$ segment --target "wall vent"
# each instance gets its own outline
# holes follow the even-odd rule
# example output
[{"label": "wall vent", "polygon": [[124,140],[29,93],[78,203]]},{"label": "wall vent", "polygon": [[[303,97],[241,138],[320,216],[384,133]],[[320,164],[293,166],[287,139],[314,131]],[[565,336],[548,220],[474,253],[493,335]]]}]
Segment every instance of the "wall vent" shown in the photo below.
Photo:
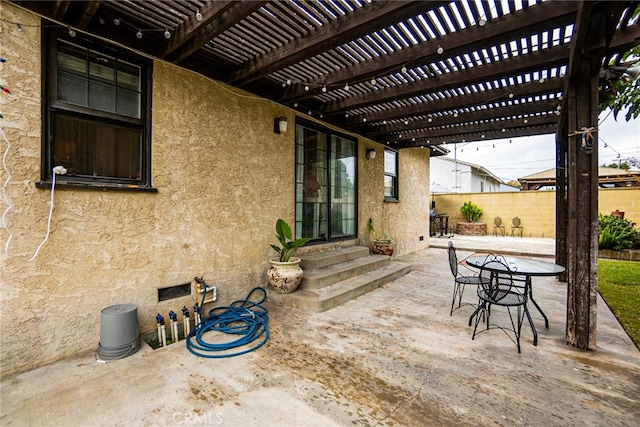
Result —
[{"label": "wall vent", "polygon": [[172,286],[158,289],[158,301],[163,301],[182,297],[191,295],[191,283],[190,282]]}]

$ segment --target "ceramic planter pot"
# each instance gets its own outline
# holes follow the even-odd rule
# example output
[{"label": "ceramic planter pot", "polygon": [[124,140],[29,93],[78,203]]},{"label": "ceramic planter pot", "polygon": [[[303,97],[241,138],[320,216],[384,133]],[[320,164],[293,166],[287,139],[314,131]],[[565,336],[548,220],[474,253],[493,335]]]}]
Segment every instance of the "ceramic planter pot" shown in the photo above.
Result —
[{"label": "ceramic planter pot", "polygon": [[270,260],[271,266],[267,272],[267,275],[270,283],[276,293],[290,293],[295,291],[298,287],[302,279],[303,271],[299,265],[301,260],[298,258],[291,257],[289,262],[281,262],[277,260]]}]

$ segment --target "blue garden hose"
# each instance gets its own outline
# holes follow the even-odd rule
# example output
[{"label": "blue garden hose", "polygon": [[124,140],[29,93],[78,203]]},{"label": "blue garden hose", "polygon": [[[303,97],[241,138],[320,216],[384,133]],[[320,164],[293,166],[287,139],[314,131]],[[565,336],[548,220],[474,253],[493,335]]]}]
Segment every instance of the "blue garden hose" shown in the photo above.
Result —
[{"label": "blue garden hose", "polygon": [[[224,358],[236,356],[256,350],[266,343],[269,337],[267,309],[260,305],[267,299],[267,291],[261,287],[254,287],[244,300],[236,300],[228,306],[215,307],[210,310],[207,317],[202,318],[200,323],[195,326],[188,334],[186,342],[187,349],[196,356],[207,358]],[[232,335],[241,335],[238,339],[223,343],[212,343],[204,340],[203,335],[211,330]],[[262,298],[258,301],[251,301],[254,292],[262,292]],[[229,350],[251,346],[234,352]],[[201,307],[203,306],[206,293],[204,291]]]}]

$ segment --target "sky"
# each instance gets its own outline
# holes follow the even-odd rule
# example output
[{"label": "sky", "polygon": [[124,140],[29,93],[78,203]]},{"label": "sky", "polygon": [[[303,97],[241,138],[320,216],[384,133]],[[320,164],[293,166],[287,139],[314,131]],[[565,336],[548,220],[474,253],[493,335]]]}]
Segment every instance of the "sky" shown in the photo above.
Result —
[{"label": "sky", "polygon": [[[444,145],[450,152],[448,157],[479,165],[505,181],[513,180],[555,167],[555,134],[537,136],[474,142]],[[619,113],[617,122],[607,109],[600,115],[598,129],[599,151],[598,165],[609,164],[631,157],[640,158],[640,117],[627,123],[624,118],[626,111]]]}]

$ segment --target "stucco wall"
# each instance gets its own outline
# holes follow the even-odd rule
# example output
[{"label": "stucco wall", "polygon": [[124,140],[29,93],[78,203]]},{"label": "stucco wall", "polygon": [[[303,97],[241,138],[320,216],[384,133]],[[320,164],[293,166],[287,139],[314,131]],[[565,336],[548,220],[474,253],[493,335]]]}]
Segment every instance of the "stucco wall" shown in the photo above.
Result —
[{"label": "stucco wall", "polygon": [[[152,183],[157,193],[56,189],[50,236],[33,262],[28,260],[45,236],[51,191],[36,189],[35,183],[41,177],[41,52],[39,18],[4,2],[0,12],[5,22],[22,22],[23,32],[17,32],[15,26],[2,24],[3,55],[8,61],[2,65],[2,84],[11,87],[12,95],[2,94],[2,129],[12,147],[7,152],[7,167],[11,178],[6,185],[6,196],[12,201],[5,222],[12,236],[7,251],[0,254],[1,374],[25,370],[77,352],[96,349],[100,339],[101,309],[116,304],[133,303],[137,306],[140,332],[155,330],[155,314],[194,306],[191,296],[158,303],[157,289],[192,281],[195,275],[218,287],[218,306],[243,297],[256,285],[266,286],[267,260],[274,255],[269,245],[275,242],[274,224],[278,217],[294,223],[294,134],[292,125],[286,135],[273,133],[273,117],[287,115],[290,125],[296,120],[294,111],[156,60],[153,74]],[[371,216],[379,228],[389,231],[397,241],[397,254],[428,246],[428,204],[429,150],[403,150],[400,155],[400,203],[383,203],[383,146],[359,138],[359,239],[342,244],[369,243],[366,221]],[[372,160],[365,160],[365,148],[376,148],[378,156]],[[324,250],[334,245],[311,246],[304,251]],[[0,231],[3,244],[10,238],[4,226]],[[3,171],[2,183],[10,176]]]},{"label": "stucco wall", "polygon": [[[523,235],[529,237],[555,237],[556,211],[556,193],[552,191],[522,191],[518,192],[445,194],[432,196],[436,203],[436,212],[449,214],[451,222],[465,221],[459,211],[464,202],[471,201],[483,209],[483,215],[479,221],[487,223],[487,234],[493,234],[493,221],[496,216],[501,217],[506,227],[506,233],[511,234],[511,222],[513,217],[519,217],[524,227]],[[598,200],[599,212],[607,215],[616,210],[625,212],[625,218],[637,224],[636,229],[640,224],[640,188],[612,188],[610,189],[600,189],[598,193]]]}]

